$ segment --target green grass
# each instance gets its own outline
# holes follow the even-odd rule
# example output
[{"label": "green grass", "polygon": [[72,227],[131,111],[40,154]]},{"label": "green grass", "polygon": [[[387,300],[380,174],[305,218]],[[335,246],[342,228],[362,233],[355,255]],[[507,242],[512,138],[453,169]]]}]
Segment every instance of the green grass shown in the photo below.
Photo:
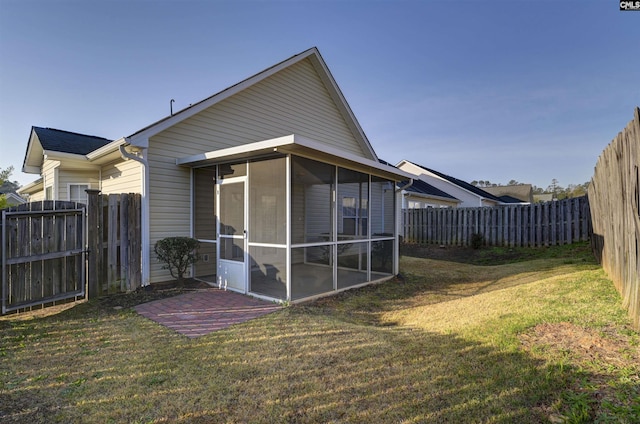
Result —
[{"label": "green grass", "polygon": [[293,306],[252,321],[196,339],[187,339],[126,309],[117,311],[91,301],[51,315],[37,314],[0,318],[0,422],[190,423],[222,422],[226,423],[461,422],[637,422],[640,418],[640,336],[629,328],[629,321],[612,284],[581,246],[572,246],[544,258],[535,249],[515,263],[483,265],[403,257],[400,265],[404,278],[352,291],[308,304]]}]

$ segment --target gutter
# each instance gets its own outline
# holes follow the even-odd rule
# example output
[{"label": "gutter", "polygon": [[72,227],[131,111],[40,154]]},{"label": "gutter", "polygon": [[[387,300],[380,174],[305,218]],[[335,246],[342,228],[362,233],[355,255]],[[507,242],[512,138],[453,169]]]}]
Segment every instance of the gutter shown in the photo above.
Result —
[{"label": "gutter", "polygon": [[401,191],[406,189],[410,187],[414,184],[414,179],[412,178],[410,178],[408,183],[405,185],[401,187],[396,188],[396,192],[401,192]]},{"label": "gutter", "polygon": [[[150,285],[150,252],[149,201],[148,197],[149,183],[148,161],[143,153],[141,157],[129,152],[124,148],[129,144],[119,144],[119,151],[123,159],[136,161],[142,164],[141,209],[141,274],[142,280],[141,284],[143,287]],[[146,148],[142,149],[144,153]]]},{"label": "gutter", "polygon": [[44,182],[43,178],[40,178],[19,188],[15,191],[19,194],[23,193],[28,195],[31,194],[36,191],[43,189],[43,186]]},{"label": "gutter", "polygon": [[86,157],[91,161],[92,161],[112,152],[116,151],[116,148],[122,146],[126,143],[124,138],[120,138],[120,139],[112,141],[112,142],[105,145],[87,154]]}]

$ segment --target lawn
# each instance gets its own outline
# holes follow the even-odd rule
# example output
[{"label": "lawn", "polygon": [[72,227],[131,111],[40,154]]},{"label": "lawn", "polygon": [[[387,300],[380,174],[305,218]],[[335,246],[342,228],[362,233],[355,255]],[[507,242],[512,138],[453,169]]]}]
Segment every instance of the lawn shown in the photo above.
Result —
[{"label": "lawn", "polygon": [[185,338],[138,315],[129,308],[114,309],[111,302],[94,301],[42,312],[0,318],[0,422],[165,423],[347,423],[498,422],[502,423],[573,422],[640,422],[640,336],[632,331],[618,295],[601,268],[594,263],[585,244],[551,249],[510,250],[486,249],[483,255],[469,251],[466,262],[420,257],[403,250],[401,278],[305,304],[290,306],[278,312],[196,339]]}]

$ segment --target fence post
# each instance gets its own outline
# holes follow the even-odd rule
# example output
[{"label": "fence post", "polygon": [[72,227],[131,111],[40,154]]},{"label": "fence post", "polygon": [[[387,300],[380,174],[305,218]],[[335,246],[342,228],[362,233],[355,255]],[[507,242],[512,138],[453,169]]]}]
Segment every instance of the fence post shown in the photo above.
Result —
[{"label": "fence post", "polygon": [[84,191],[88,194],[87,215],[87,248],[88,252],[87,257],[88,264],[87,269],[87,279],[88,283],[87,292],[88,298],[91,299],[98,297],[100,293],[99,288],[99,278],[102,259],[102,224],[99,220],[99,209],[101,208],[100,195],[100,190],[95,190],[89,189]]}]

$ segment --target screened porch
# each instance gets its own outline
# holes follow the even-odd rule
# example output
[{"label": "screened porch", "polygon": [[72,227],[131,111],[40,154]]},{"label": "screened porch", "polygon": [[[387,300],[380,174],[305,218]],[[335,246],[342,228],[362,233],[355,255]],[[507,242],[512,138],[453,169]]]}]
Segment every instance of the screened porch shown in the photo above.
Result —
[{"label": "screened porch", "polygon": [[193,209],[193,236],[200,241],[199,260],[194,267],[194,277],[223,288],[280,301],[297,301],[325,295],[388,278],[397,273],[396,215],[396,195],[394,181],[407,176],[396,176],[380,164],[381,171],[369,165],[370,172],[364,172],[362,164],[357,162],[330,163],[326,154],[318,159],[309,157],[309,149],[305,149],[306,157],[278,148],[254,158],[235,158],[228,154],[215,158],[185,158],[184,163],[192,166]]}]

